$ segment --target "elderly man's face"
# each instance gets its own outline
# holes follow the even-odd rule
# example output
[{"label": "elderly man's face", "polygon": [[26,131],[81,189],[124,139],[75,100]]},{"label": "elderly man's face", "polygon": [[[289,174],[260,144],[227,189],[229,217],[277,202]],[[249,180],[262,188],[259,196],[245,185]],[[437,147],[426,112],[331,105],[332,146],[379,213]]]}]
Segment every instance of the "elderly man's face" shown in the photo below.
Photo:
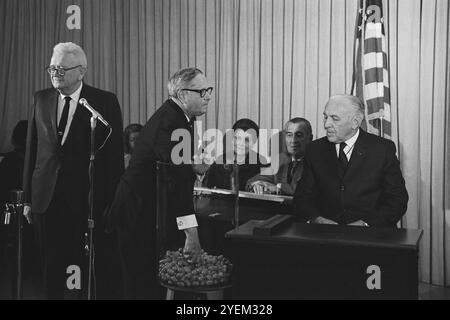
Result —
[{"label": "elderly man's face", "polygon": [[285,136],[285,140],[288,153],[296,158],[299,158],[305,154],[306,147],[312,139],[306,124],[303,122],[298,123],[289,123],[286,129]]},{"label": "elderly man's face", "polygon": [[323,113],[324,117],[324,126],[328,140],[333,143],[341,143],[347,140],[353,136],[360,125],[357,119],[357,113],[354,107],[344,100],[330,100],[327,104]]},{"label": "elderly man's face", "polygon": [[[79,87],[84,76],[85,70],[81,66],[74,69],[65,72],[64,76],[60,76],[56,71],[51,76],[50,74],[52,85],[53,83],[54,88],[58,89],[62,94],[69,95],[76,91]],[[58,52],[52,56],[51,60],[50,65],[56,67],[69,68],[74,67],[81,64],[72,54],[66,54]]]},{"label": "elderly man's face", "polygon": [[[204,97],[201,97],[200,93],[191,91],[184,91],[184,100],[186,107],[186,112],[191,116],[200,116],[206,113],[208,106],[208,104],[211,99],[211,93],[206,93]],[[190,89],[196,90],[207,89],[209,86],[208,82],[206,78],[203,74],[198,74],[190,83],[188,87]]]}]

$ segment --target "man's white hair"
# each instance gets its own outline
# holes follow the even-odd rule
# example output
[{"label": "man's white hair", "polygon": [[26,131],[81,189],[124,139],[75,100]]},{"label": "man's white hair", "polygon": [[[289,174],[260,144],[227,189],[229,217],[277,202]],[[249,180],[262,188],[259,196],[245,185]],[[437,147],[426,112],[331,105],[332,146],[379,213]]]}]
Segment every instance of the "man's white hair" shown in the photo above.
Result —
[{"label": "man's white hair", "polygon": [[327,104],[332,101],[335,100],[341,101],[345,101],[347,103],[344,105],[349,105],[353,107],[355,112],[355,113],[359,113],[362,118],[363,119],[364,119],[365,113],[365,108],[363,103],[359,97],[355,96],[354,96],[346,94],[339,94],[337,95],[331,96]]},{"label": "man's white hair", "polygon": [[178,92],[182,89],[189,86],[190,82],[198,75],[204,73],[200,69],[196,68],[186,68],[178,71],[169,79],[167,86],[170,97],[178,98]]},{"label": "man's white hair", "polygon": [[85,53],[83,49],[78,45],[74,43],[70,42],[65,42],[67,43],[59,43],[53,47],[53,54],[60,53],[73,55],[74,58],[82,67],[87,68],[87,58]]}]

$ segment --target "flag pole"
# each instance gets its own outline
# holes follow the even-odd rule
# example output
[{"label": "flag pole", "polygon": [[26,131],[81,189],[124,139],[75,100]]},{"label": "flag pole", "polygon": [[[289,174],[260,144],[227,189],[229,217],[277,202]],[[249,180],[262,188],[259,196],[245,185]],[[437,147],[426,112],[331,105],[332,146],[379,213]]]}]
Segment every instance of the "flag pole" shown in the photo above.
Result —
[{"label": "flag pole", "polygon": [[384,138],[384,134],[383,119],[384,118],[383,115],[380,115],[379,120],[380,121],[380,125],[379,136]]},{"label": "flag pole", "polygon": [[361,1],[359,1],[358,11],[356,17],[354,33],[355,35],[353,45],[353,68],[352,81],[352,85],[350,94],[356,96],[356,84],[357,60],[356,55],[357,57],[357,43],[358,35],[357,37],[359,24],[358,25],[359,19],[359,12],[362,8],[361,7]]},{"label": "flag pole", "polygon": [[362,0],[362,26],[360,43],[361,53],[361,64],[362,68],[361,77],[362,82],[361,87],[362,85],[362,100],[364,104],[365,113],[366,125],[368,133],[369,131],[368,108],[367,105],[366,98],[365,73],[364,69],[365,63],[365,34],[366,12],[366,1]]}]

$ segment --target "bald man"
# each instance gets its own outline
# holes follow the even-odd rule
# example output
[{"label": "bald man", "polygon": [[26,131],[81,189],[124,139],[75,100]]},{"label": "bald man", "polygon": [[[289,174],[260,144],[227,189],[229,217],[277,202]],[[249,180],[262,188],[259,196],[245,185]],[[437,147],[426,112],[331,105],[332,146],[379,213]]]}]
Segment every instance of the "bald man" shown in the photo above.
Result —
[{"label": "bald man", "polygon": [[340,224],[361,225],[381,227],[396,227],[397,223],[406,212],[408,199],[408,195],[397,157],[395,145],[392,141],[367,133],[360,128],[364,117],[364,106],[358,97],[346,95],[338,95],[330,98],[325,107],[324,114],[324,126],[327,136],[310,143],[305,155],[305,166],[303,176],[298,185],[294,197],[296,212],[302,221],[321,224]]}]

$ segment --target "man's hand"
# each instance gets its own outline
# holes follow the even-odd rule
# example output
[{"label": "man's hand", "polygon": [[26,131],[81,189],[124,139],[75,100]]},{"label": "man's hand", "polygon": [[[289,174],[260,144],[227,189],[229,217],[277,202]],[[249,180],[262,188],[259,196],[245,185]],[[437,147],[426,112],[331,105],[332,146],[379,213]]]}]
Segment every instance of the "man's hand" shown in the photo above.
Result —
[{"label": "man's hand", "polygon": [[29,205],[24,205],[23,212],[23,214],[29,224],[33,224],[32,223],[31,206]]},{"label": "man's hand", "polygon": [[337,225],[337,223],[331,220],[324,218],[320,216],[312,220],[310,220],[311,225],[312,224],[330,224]]},{"label": "man's hand", "polygon": [[278,189],[277,186],[271,183],[262,181],[255,181],[251,186],[254,193],[259,194],[272,194],[277,193]]},{"label": "man's hand", "polygon": [[185,245],[183,251],[184,253],[189,254],[195,257],[201,255],[202,251],[198,235],[197,227],[186,229],[184,231],[186,235]]},{"label": "man's hand", "polygon": [[209,169],[210,165],[206,164],[193,164],[192,166],[194,173],[199,174],[197,175],[202,175],[206,173]]}]

